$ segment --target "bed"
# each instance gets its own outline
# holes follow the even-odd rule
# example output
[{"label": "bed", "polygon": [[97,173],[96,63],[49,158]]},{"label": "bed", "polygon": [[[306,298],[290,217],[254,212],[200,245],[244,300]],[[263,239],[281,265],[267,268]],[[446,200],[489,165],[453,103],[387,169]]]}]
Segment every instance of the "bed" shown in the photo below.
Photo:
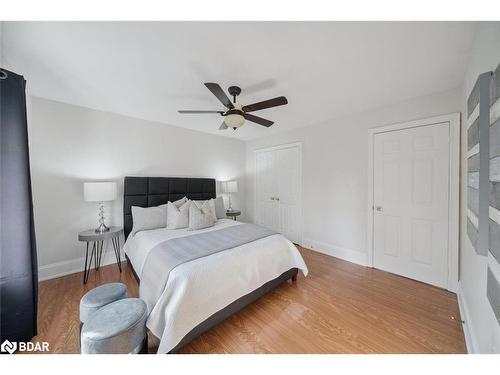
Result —
[{"label": "bed", "polygon": [[[180,264],[168,272],[165,285],[161,284],[160,291],[151,304],[147,327],[160,341],[158,353],[170,353],[174,352],[211,328],[289,279],[295,280],[299,269],[307,276],[307,267],[296,247],[280,234],[272,233],[255,240]],[[149,266],[153,251],[163,244],[168,244],[174,241],[193,241],[226,231],[237,230],[248,224],[220,218],[213,227],[192,231],[185,229],[162,229],[146,230],[130,235],[133,225],[131,211],[132,206],[149,207],[159,205],[185,197],[194,200],[206,200],[215,197],[215,180],[204,178],[148,177],[126,177],[124,184],[124,230],[126,238],[124,249],[128,260],[140,285],[140,294],[148,295],[149,291],[144,289],[157,287],[150,282],[163,276],[162,268]]]}]

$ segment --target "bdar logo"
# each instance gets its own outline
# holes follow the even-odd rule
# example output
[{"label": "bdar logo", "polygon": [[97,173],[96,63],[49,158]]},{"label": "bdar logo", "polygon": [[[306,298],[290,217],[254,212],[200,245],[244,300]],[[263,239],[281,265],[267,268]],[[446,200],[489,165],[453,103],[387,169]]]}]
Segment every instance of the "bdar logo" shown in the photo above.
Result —
[{"label": "bdar logo", "polygon": [[0,352],[12,354],[17,351],[22,352],[36,352],[40,351],[49,352],[49,342],[10,342],[9,340],[5,340],[0,347]]},{"label": "bdar logo", "polygon": [[1,345],[0,347],[0,351],[5,353],[6,352],[13,354],[17,349],[17,343],[15,342],[10,342],[9,340],[5,340]]}]

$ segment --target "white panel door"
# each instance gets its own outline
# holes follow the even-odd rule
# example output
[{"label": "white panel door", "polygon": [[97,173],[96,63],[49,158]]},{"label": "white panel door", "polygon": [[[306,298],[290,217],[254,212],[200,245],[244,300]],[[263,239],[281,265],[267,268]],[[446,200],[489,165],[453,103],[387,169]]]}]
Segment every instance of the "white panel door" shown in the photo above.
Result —
[{"label": "white panel door", "polygon": [[301,155],[300,146],[291,146],[256,152],[255,156],[256,176],[256,190],[255,194],[256,204],[256,223],[279,232],[294,243],[300,243],[301,223],[300,187],[301,181],[300,171],[301,165]]},{"label": "white panel door", "polygon": [[256,153],[256,224],[272,229],[276,231],[280,231],[278,210],[277,209],[277,202],[275,198],[277,195],[276,186],[277,178],[275,168],[276,154],[270,151]]},{"label": "white panel door", "polygon": [[376,134],[374,140],[374,267],[441,287],[446,288],[448,271],[448,255],[449,159],[449,122]]}]

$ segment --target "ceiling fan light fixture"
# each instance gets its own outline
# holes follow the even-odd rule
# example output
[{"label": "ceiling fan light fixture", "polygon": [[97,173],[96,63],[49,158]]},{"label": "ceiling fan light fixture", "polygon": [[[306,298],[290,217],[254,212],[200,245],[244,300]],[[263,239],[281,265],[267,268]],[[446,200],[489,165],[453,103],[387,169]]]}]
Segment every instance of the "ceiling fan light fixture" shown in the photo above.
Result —
[{"label": "ceiling fan light fixture", "polygon": [[243,108],[236,100],[242,91],[240,87],[234,86],[229,87],[228,90],[229,94],[233,97],[233,103],[229,98],[221,87],[216,83],[208,82],[204,84],[211,92],[225,107],[224,111],[202,110],[179,110],[178,112],[183,114],[204,113],[217,113],[224,117],[224,122],[220,125],[219,130],[224,130],[228,128],[232,128],[235,130],[243,126],[248,119],[248,121],[268,128],[274,124],[274,122],[258,116],[248,113],[270,108],[271,108],[288,104],[286,97],[282,96],[243,106]]},{"label": "ceiling fan light fixture", "polygon": [[227,126],[234,129],[239,128],[244,125],[245,121],[245,119],[241,114],[233,113],[235,114],[230,114],[226,115],[225,120],[224,120]]}]

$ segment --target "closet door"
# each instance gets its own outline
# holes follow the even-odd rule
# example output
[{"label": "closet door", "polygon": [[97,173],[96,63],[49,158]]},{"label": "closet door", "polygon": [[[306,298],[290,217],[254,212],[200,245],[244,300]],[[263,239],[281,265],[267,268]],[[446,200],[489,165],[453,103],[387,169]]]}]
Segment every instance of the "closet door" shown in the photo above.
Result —
[{"label": "closet door", "polygon": [[301,151],[299,145],[290,145],[266,150],[256,151],[255,155],[256,167],[256,188],[255,192],[256,210],[256,223],[281,233],[295,243],[300,243],[301,223],[301,207],[300,203],[301,195],[300,185],[301,181],[300,171],[301,165]]},{"label": "closet door", "polygon": [[450,179],[449,160],[449,122],[375,134],[374,142],[374,234],[374,267],[440,287],[446,288],[448,273],[448,261],[449,191],[448,187]]},{"label": "closet door", "polygon": [[279,232],[296,244],[300,243],[300,187],[300,150],[298,146],[293,147],[279,149],[275,151],[275,174],[277,177],[277,197],[276,195],[279,221]]},{"label": "closet door", "polygon": [[276,197],[276,189],[277,177],[275,173],[275,164],[276,156],[274,152],[270,151],[256,152],[256,223],[260,225],[276,231],[280,231],[279,222]]}]

